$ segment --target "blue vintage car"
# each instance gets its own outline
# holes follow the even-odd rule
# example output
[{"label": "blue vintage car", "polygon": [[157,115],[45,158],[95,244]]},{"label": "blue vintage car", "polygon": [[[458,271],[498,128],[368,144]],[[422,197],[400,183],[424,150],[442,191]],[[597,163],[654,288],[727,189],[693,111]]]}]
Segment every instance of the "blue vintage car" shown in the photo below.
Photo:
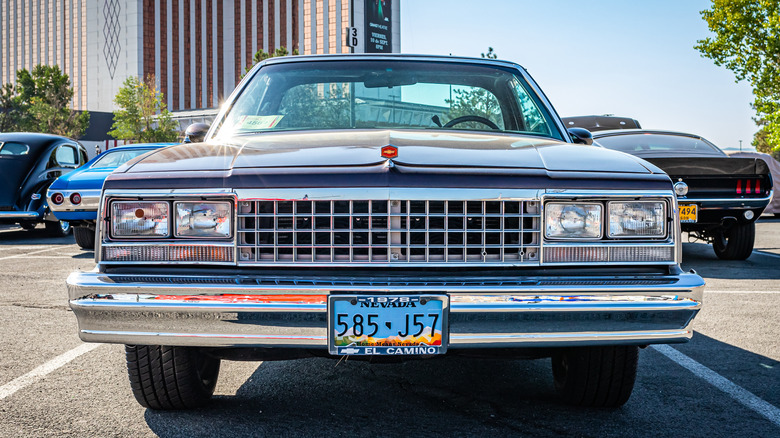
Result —
[{"label": "blue vintage car", "polygon": [[47,195],[48,203],[55,216],[62,221],[68,221],[74,228],[74,233],[77,244],[82,248],[87,249],[94,248],[95,223],[97,215],[97,209],[104,180],[115,169],[133,159],[153,150],[174,144],[175,143],[148,143],[123,146],[109,150],[97,156],[75,171],[57,179],[49,188]]},{"label": "blue vintage car", "polygon": [[68,235],[71,226],[67,221],[59,220],[52,215],[50,208],[43,196],[49,186],[59,177],[73,171],[87,162],[87,153],[85,147],[74,140],[64,137],[39,133],[0,133],[0,224],[17,224],[28,230],[34,229],[39,222],[44,224],[48,235],[55,237]]}]

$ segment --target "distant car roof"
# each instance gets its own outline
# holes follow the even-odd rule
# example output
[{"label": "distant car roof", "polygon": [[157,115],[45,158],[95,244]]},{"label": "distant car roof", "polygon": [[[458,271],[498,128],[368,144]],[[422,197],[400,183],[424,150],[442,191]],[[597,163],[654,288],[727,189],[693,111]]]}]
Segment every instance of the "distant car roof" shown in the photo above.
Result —
[{"label": "distant car roof", "polygon": [[576,127],[586,129],[592,132],[616,129],[634,129],[641,128],[640,124],[636,119],[625,117],[588,115],[590,116],[581,116],[567,117],[561,118],[566,128]]},{"label": "distant car roof", "polygon": [[[618,150],[642,157],[665,155],[671,154],[672,156],[687,155],[727,155],[715,145],[699,135],[672,131],[640,129],[622,129],[617,130],[600,131],[593,134],[594,144],[612,149]],[[647,145],[641,146],[643,142],[638,140],[634,143],[624,143],[608,141],[606,140],[634,136],[638,139],[645,135],[652,136],[679,137],[689,139],[689,141],[683,143],[666,140],[661,143],[662,147],[658,148],[658,143],[653,146]],[[702,148],[697,146],[702,144]]]},{"label": "distant car roof", "polygon": [[79,143],[76,141],[66,137],[41,133],[17,132],[19,133],[0,133],[0,143],[9,142],[16,142],[25,144],[29,146],[28,159],[37,159],[50,145],[66,141],[70,143]]}]

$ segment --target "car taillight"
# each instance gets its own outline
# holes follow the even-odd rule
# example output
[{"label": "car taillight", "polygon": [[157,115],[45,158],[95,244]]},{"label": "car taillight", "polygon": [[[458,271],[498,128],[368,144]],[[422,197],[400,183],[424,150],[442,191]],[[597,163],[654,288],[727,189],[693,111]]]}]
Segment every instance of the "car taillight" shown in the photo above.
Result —
[{"label": "car taillight", "polygon": [[736,194],[740,195],[745,194],[753,194],[758,195],[762,194],[761,189],[761,179],[738,179],[736,183]]},{"label": "car taillight", "polygon": [[80,204],[81,200],[82,200],[80,194],[78,193],[74,193],[70,195],[70,200],[72,204],[76,205]]},{"label": "car taillight", "polygon": [[56,193],[52,195],[51,199],[53,203],[59,205],[60,203],[61,205],[64,200],[64,196],[60,193]]}]

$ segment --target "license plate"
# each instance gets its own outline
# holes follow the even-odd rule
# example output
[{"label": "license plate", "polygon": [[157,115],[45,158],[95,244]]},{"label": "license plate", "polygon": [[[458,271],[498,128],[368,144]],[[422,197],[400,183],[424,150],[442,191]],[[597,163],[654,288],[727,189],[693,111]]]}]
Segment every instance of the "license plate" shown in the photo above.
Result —
[{"label": "license plate", "polygon": [[425,355],[440,354],[446,352],[448,296],[430,295],[331,295],[329,299],[328,312],[328,343],[330,353],[340,355]]},{"label": "license plate", "polygon": [[697,204],[687,204],[685,205],[679,205],[679,214],[681,223],[693,223],[697,222]]}]

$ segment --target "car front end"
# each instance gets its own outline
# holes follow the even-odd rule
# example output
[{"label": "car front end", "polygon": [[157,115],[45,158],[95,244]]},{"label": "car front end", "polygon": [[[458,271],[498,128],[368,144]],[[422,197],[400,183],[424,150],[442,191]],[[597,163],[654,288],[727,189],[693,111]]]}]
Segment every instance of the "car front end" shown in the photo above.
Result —
[{"label": "car front end", "polygon": [[[691,322],[702,306],[703,280],[693,272],[681,272],[680,227],[676,197],[669,177],[628,154],[573,144],[543,94],[520,67],[499,61],[380,57],[308,57],[267,61],[236,90],[205,143],[174,146],[148,155],[107,177],[99,206],[94,271],[72,273],[67,282],[69,298],[83,341],[125,343],[132,388],[140,404],[161,410],[201,405],[210,397],[220,359],[263,360],[309,357],[426,358],[444,354],[486,354],[552,358],[556,383],[569,402],[593,406],[619,406],[626,402],[633,386],[638,346],[688,341],[692,334]],[[182,357],[181,379],[193,379],[191,363],[204,370],[188,388],[200,394],[180,403],[152,400],[142,381],[169,372],[154,359],[163,355]],[[431,117],[430,112],[455,107],[447,97],[447,79],[455,83],[453,97],[519,95],[477,116],[452,111]],[[578,396],[578,370],[603,364],[621,371]],[[589,365],[580,358],[582,350],[605,359]],[[181,395],[179,386],[164,390]]]}]

